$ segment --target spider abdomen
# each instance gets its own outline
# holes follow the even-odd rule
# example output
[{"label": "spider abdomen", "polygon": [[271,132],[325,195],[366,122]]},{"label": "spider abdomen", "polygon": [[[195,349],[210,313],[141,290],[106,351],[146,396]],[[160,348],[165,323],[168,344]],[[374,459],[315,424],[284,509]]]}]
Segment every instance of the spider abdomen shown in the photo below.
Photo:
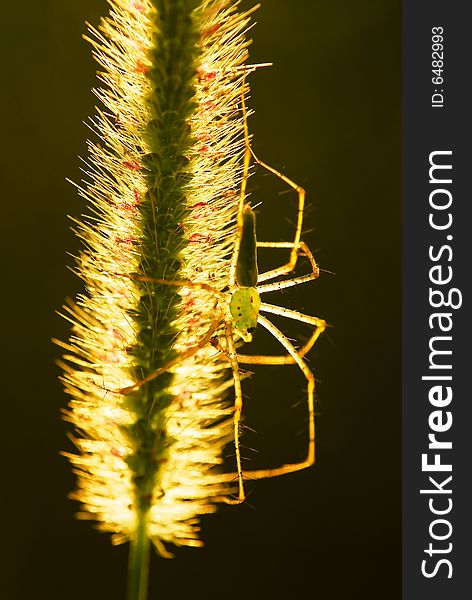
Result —
[{"label": "spider abdomen", "polygon": [[257,252],[257,247],[255,225],[255,215],[249,204],[245,204],[242,215],[242,225],[240,246],[236,266],[236,280],[239,286],[248,288],[252,288],[256,286],[258,281]]}]

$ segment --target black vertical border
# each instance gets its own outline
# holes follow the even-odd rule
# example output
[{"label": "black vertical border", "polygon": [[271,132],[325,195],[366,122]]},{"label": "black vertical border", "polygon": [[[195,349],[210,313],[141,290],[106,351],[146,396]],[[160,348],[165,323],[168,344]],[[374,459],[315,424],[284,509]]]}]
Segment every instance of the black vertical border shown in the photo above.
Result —
[{"label": "black vertical border", "polygon": [[[472,333],[470,307],[472,267],[472,220],[471,216],[472,136],[471,117],[472,99],[469,93],[471,72],[472,8],[468,1],[404,0],[403,5],[403,127],[403,208],[404,212],[403,247],[403,504],[403,600],[436,599],[461,600],[472,597],[472,494],[469,482],[472,477],[472,396],[469,375],[472,371]],[[428,451],[428,417],[433,408],[427,399],[431,382],[422,381],[422,375],[428,375],[429,351],[428,342],[433,333],[428,324],[428,317],[433,310],[429,305],[429,269],[433,265],[428,256],[429,246],[437,248],[449,242],[453,250],[453,258],[449,264],[445,259],[441,264],[453,266],[453,278],[449,287],[460,288],[463,298],[462,308],[452,311],[452,375],[453,401],[446,410],[452,410],[453,422],[451,430],[441,435],[453,443],[452,450],[442,452],[444,463],[449,455],[453,465],[452,494],[453,508],[447,517],[453,528],[451,538],[442,542],[431,540],[428,529],[430,524],[438,516],[432,515],[428,506],[429,495],[420,494],[421,489],[429,488],[428,475],[421,470],[421,455]],[[429,154],[439,150],[452,150],[452,186],[447,187],[453,194],[453,222],[450,232],[435,231],[428,225],[429,195],[433,188],[429,181]],[[444,83],[440,87],[432,84],[432,27],[444,27]],[[421,572],[422,561],[427,558],[430,571],[439,558],[448,558],[452,564],[452,578],[448,579],[448,569],[444,564],[439,568],[437,576],[427,579]],[[444,108],[433,108],[430,101],[435,87],[444,89]],[[431,542],[439,549],[452,542],[452,552],[443,555],[437,553],[431,558],[424,552]],[[445,474],[438,473],[437,480],[443,480]],[[445,240],[447,234],[452,234],[453,240]]]}]

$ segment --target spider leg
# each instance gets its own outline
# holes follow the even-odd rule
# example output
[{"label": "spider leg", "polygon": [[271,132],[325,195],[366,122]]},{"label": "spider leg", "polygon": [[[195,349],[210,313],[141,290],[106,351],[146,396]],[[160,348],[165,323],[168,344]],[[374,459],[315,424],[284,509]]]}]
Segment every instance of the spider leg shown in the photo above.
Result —
[{"label": "spider leg", "polygon": [[[269,284],[257,286],[259,294],[282,289],[316,279],[319,275],[319,268],[310,249],[306,243],[301,241],[298,246],[302,252],[300,255],[308,258],[312,270],[309,274]],[[257,247],[284,248],[288,248],[292,247],[292,243],[288,242],[258,242]],[[272,279],[280,275],[280,273],[274,273],[277,269],[273,271],[269,271],[259,275],[258,281]]]},{"label": "spider leg", "polygon": [[[247,109],[245,99],[246,84],[245,86],[246,74],[245,72],[242,79],[241,99],[244,133],[245,147],[243,169],[238,210],[236,238],[230,270],[229,286],[235,285],[236,270],[236,266],[239,253],[242,230],[242,215],[245,201],[250,162],[252,157],[255,162],[273,174],[295,190],[298,195],[298,208],[296,229],[293,241],[286,246],[275,243],[269,246],[270,243],[265,243],[267,247],[287,247],[291,249],[289,261],[280,267],[259,275],[259,281],[262,281],[286,274],[294,270],[297,262],[301,245],[300,239],[303,225],[303,221],[305,202],[305,190],[282,173],[259,159],[251,148],[247,120]],[[259,242],[258,247],[264,247]]]},{"label": "spider leg", "polygon": [[[234,429],[234,439],[237,467],[238,489],[239,491],[237,500],[226,499],[226,503],[235,504],[242,503],[245,499],[245,494],[243,481],[239,437],[239,428],[242,412],[243,402],[240,373],[235,347],[231,322],[227,321],[225,328],[225,333],[227,348],[227,353],[229,356],[233,373],[233,377],[235,396],[234,415],[233,419]],[[230,477],[234,478],[233,473]]]},{"label": "spider leg", "polygon": [[229,287],[235,286],[236,276],[236,269],[240,248],[243,224],[243,212],[245,201],[250,162],[251,158],[251,151],[249,141],[249,133],[247,123],[247,111],[245,101],[246,79],[246,72],[244,72],[242,79],[241,97],[243,118],[243,122],[245,145],[245,149],[243,163],[243,170],[238,207],[236,237],[230,268],[229,279]]},{"label": "spider leg", "polygon": [[256,479],[275,476],[300,470],[308,467],[314,464],[315,460],[315,431],[314,408],[314,395],[315,381],[314,376],[306,363],[299,355],[297,351],[287,337],[267,319],[260,314],[258,320],[286,349],[293,358],[303,373],[307,381],[307,386],[308,398],[307,402],[309,421],[309,439],[307,456],[305,460],[299,463],[284,465],[278,468],[253,471],[252,473],[248,473],[248,478]]},{"label": "spider leg", "polygon": [[320,328],[325,329],[327,326],[326,322],[322,319],[309,315],[290,309],[266,303],[261,303],[260,308],[261,311],[271,313],[298,321],[313,325]]},{"label": "spider leg", "polygon": [[[283,333],[267,319],[260,314],[258,320],[281,344],[288,352],[303,373],[307,381],[309,425],[309,439],[307,456],[305,460],[301,462],[292,464],[287,464],[277,468],[248,471],[244,471],[243,476],[248,480],[252,480],[273,477],[302,470],[314,464],[315,460],[315,432],[314,409],[314,393],[315,383],[314,376],[308,366],[300,355],[300,351],[297,351],[292,344]],[[235,474],[229,473],[227,474],[219,475],[215,480],[219,482],[228,482],[234,479]],[[270,360],[277,357],[264,357],[268,359],[261,364],[279,364]]]},{"label": "spider leg", "polygon": [[209,291],[221,300],[226,299],[226,295],[207,283],[194,282],[185,280],[176,280],[156,278],[143,275],[134,275],[116,274],[117,276],[126,278],[137,281],[161,284],[176,287],[199,290]]},{"label": "spider leg", "polygon": [[174,366],[186,359],[190,358],[209,343],[222,321],[222,316],[220,312],[214,319],[206,333],[198,342],[181,353],[162,367],[157,369],[144,378],[127,387],[117,390],[117,393],[125,395],[137,390],[145,384],[151,381],[160,375],[168,371]]},{"label": "spider leg", "polygon": [[[222,313],[218,311],[217,315],[213,320],[209,328],[202,338],[195,344],[184,351],[165,365],[157,369],[142,379],[129,386],[116,390],[109,390],[115,393],[125,395],[135,391],[147,383],[151,381],[185,359],[189,358],[195,354],[202,348],[208,344],[223,321]],[[212,293],[217,299],[215,303],[215,309],[218,302],[226,299],[226,295],[208,284],[181,280],[175,280],[156,278],[143,275],[132,275],[116,274],[119,276],[143,282],[155,283],[175,287],[206,291]]]},{"label": "spider leg", "polygon": [[274,242],[258,243],[258,247],[287,247],[291,249],[290,256],[288,262],[277,268],[266,272],[259,275],[259,281],[263,281],[270,279],[289,273],[294,270],[299,256],[299,252],[302,244],[300,239],[302,231],[305,203],[305,197],[306,193],[304,189],[279,171],[259,159],[251,148],[247,139],[245,144],[249,145],[249,151],[255,162],[280,179],[294,189],[298,195],[298,208],[296,228],[293,242],[287,243],[287,246]]},{"label": "spider leg", "polygon": [[[302,358],[309,352],[319,337],[328,326],[324,320],[289,309],[264,303],[261,302],[260,311],[267,312],[310,324],[315,325],[315,329],[309,339],[304,346],[296,351],[299,357]],[[287,354],[282,356],[268,355],[243,355],[237,354],[238,363],[247,364],[276,365],[282,365],[297,364],[292,354]]]}]

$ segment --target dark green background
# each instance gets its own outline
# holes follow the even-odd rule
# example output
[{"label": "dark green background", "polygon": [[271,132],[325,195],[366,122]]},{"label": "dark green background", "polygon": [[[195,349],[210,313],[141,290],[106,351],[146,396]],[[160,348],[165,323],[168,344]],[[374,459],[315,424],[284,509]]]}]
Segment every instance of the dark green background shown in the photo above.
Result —
[{"label": "dark green background", "polygon": [[[318,377],[317,463],[314,469],[277,479],[252,483],[247,505],[223,508],[203,521],[204,550],[178,550],[175,561],[153,560],[150,598],[304,598],[400,598],[401,475],[400,456],[400,1],[267,0],[258,12],[250,60],[275,64],[251,76],[254,147],[259,156],[302,184],[308,190],[307,238],[322,268],[329,270],[317,282],[289,290],[271,301],[326,318],[335,327],[324,335],[310,360]],[[77,506],[65,496],[75,486],[70,467],[58,451],[70,448],[60,413],[66,403],[53,361],[60,354],[49,339],[67,337],[67,324],[54,314],[66,296],[74,296],[81,284],[66,268],[79,248],[66,215],[78,215],[86,209],[65,177],[80,180],[78,153],[85,157],[88,130],[81,124],[93,111],[94,64],[89,46],[81,40],[85,19],[96,25],[107,4],[101,0],[26,1],[2,5],[3,72],[2,77],[2,276],[3,390],[1,472],[2,598],[91,600],[124,599],[127,547],[111,548],[108,536],[73,518]],[[295,367],[259,368],[246,387],[249,424],[259,432],[244,438],[247,445],[260,450],[258,455],[246,450],[254,465],[276,466],[303,456],[304,406],[304,382]],[[272,178],[258,172],[251,182],[252,202],[260,201],[258,227],[259,239],[288,239],[297,204]],[[294,337],[307,334],[307,329],[298,324],[286,330]]]}]

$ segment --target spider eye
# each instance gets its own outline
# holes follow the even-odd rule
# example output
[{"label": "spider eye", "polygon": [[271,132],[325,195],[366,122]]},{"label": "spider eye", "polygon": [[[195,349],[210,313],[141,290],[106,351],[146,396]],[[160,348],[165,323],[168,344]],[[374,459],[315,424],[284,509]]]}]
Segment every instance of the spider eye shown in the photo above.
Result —
[{"label": "spider eye", "polygon": [[247,332],[251,334],[255,331],[255,327],[249,327],[251,328],[247,328]]}]

